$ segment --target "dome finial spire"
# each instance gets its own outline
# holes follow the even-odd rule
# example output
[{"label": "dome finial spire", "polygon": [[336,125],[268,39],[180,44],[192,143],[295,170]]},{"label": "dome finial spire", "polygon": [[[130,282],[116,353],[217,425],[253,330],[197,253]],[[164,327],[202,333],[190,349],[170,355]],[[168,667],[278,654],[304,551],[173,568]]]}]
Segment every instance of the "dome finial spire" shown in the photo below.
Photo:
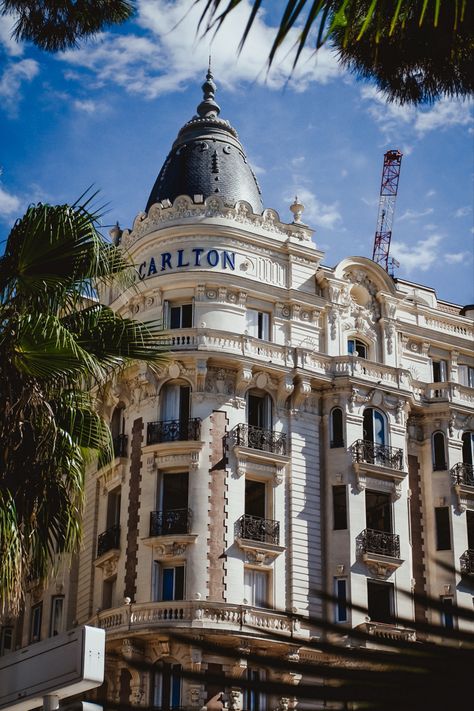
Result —
[{"label": "dome finial spire", "polygon": [[211,56],[209,53],[209,60],[208,69],[205,82],[203,83],[202,88],[204,96],[202,101],[197,108],[198,115],[202,118],[214,117],[218,116],[220,112],[220,108],[214,99],[216,88],[217,88],[214,82],[211,67]]}]

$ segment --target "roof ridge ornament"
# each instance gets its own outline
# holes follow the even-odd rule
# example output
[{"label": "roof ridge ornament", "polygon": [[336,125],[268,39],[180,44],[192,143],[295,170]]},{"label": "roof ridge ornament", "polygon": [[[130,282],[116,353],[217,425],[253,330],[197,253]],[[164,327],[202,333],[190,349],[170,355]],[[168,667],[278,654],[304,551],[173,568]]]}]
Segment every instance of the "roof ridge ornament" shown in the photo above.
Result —
[{"label": "roof ridge ornament", "polygon": [[217,89],[211,69],[211,57],[209,54],[209,61],[208,70],[206,76],[206,81],[203,83],[202,88],[204,96],[202,101],[197,108],[198,115],[202,118],[214,118],[218,116],[220,112],[220,107],[214,100],[216,89]]}]

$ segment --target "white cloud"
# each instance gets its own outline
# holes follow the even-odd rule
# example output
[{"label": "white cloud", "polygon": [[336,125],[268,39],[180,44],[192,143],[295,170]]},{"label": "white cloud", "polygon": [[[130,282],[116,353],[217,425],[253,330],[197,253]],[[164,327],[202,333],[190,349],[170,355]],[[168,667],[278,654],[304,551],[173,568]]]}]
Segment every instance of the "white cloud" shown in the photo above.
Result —
[{"label": "white cloud", "polygon": [[435,209],[431,208],[426,208],[426,209],[419,211],[408,209],[396,220],[399,222],[406,220],[414,221],[421,218],[433,213]]},{"label": "white cloud", "polygon": [[14,40],[12,34],[15,18],[10,15],[0,15],[0,45],[8,56],[17,57],[23,55],[23,44]]},{"label": "white cloud", "polygon": [[461,218],[466,216],[469,215],[472,210],[473,209],[469,206],[465,206],[458,208],[454,213],[454,217],[457,218]]},{"label": "white cloud", "polygon": [[14,115],[17,106],[21,98],[21,87],[23,82],[32,80],[39,73],[39,65],[35,60],[29,59],[23,59],[16,62],[12,61],[8,63],[0,79],[0,97],[2,97],[4,106]]},{"label": "white cloud", "polygon": [[[307,224],[311,227],[317,226],[332,230],[342,225],[342,216],[339,210],[339,204],[336,202],[331,204],[327,204],[319,200],[313,192],[304,186],[295,189],[293,194],[285,196],[284,201],[288,206],[294,202],[295,193],[299,200],[304,206],[304,211],[301,219],[303,223]],[[298,183],[296,179],[295,185]]]},{"label": "white cloud", "polygon": [[[418,138],[422,138],[427,132],[444,130],[454,126],[467,126],[472,125],[472,118],[471,113],[472,101],[443,98],[428,109],[394,103],[387,102],[385,95],[372,85],[362,87],[361,92],[362,99],[367,102],[367,110],[369,114],[378,125],[387,141],[400,140],[401,134],[406,131],[414,132]],[[412,150],[412,145],[405,145],[405,152],[408,156]]]},{"label": "white cloud", "polygon": [[436,194],[436,190],[432,189],[431,189],[426,192],[425,197],[429,198],[435,196]]},{"label": "white cloud", "polygon": [[415,270],[428,271],[439,259],[439,251],[438,247],[443,237],[438,234],[434,234],[424,239],[420,240],[414,244],[394,241],[391,245],[391,251],[393,256],[399,261],[402,268],[408,273]]},{"label": "white cloud", "polygon": [[472,255],[466,251],[455,253],[447,253],[444,255],[445,261],[449,264],[456,264],[465,263],[470,264],[472,259]]},{"label": "white cloud", "polygon": [[[256,82],[274,88],[283,88],[292,71],[293,49],[298,36],[298,29],[290,34],[271,70],[267,72],[267,58],[276,28],[266,24],[263,12],[259,13],[242,51],[238,53],[239,42],[251,9],[250,0],[243,0],[224,23],[210,45],[212,34],[204,38],[197,37],[196,31],[202,9],[191,0],[184,2],[168,2],[164,0],[138,0],[136,21],[148,34],[144,36],[103,33],[93,42],[76,50],[67,50],[59,58],[76,68],[88,69],[95,74],[95,87],[100,86],[107,82],[115,83],[130,93],[139,94],[151,99],[163,93],[184,89],[189,80],[202,77],[207,67],[209,52],[211,48],[213,71],[218,80],[231,89],[243,81]],[[304,50],[287,86],[301,93],[312,82],[326,83],[342,73],[334,53],[324,47],[315,55],[311,49]]]},{"label": "white cloud", "polygon": [[436,224],[432,223],[427,223],[427,224],[423,226],[423,229],[427,231],[432,231],[437,229],[438,227]]},{"label": "white cloud", "polygon": [[21,204],[21,200],[17,196],[10,193],[5,190],[0,186],[0,217],[7,217],[13,214],[18,212]]},{"label": "white cloud", "polygon": [[78,110],[87,113],[92,114],[97,112],[98,107],[95,101],[89,100],[82,100],[76,99],[73,103],[74,107]]}]

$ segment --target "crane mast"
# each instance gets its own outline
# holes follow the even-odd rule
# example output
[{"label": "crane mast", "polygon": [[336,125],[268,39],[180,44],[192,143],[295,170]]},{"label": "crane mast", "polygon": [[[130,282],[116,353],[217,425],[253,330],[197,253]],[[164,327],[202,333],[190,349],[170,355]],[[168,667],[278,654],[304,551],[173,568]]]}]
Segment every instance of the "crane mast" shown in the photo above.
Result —
[{"label": "crane mast", "polygon": [[389,261],[389,255],[395,206],[399,180],[402,154],[399,150],[389,150],[384,155],[384,159],[380,195],[378,216],[372,257],[373,261],[380,265],[388,272],[394,261],[393,259]]}]

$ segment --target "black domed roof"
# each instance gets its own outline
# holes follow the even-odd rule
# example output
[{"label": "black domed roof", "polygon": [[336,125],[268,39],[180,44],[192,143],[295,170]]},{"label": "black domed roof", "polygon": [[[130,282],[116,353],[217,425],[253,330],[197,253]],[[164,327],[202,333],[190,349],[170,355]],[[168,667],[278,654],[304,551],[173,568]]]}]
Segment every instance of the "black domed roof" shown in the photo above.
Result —
[{"label": "black domed roof", "polygon": [[214,99],[216,87],[209,68],[203,88],[204,98],[197,109],[197,115],[184,125],[178,135],[154,185],[147,203],[146,212],[155,203],[168,198],[172,203],[176,197],[182,194],[191,196],[201,195],[205,198],[214,195],[221,197],[226,204],[233,205],[239,200],[248,201],[256,213],[262,212],[263,208],[260,189],[255,176],[248,162],[235,130],[228,121],[219,118],[220,109]]}]

